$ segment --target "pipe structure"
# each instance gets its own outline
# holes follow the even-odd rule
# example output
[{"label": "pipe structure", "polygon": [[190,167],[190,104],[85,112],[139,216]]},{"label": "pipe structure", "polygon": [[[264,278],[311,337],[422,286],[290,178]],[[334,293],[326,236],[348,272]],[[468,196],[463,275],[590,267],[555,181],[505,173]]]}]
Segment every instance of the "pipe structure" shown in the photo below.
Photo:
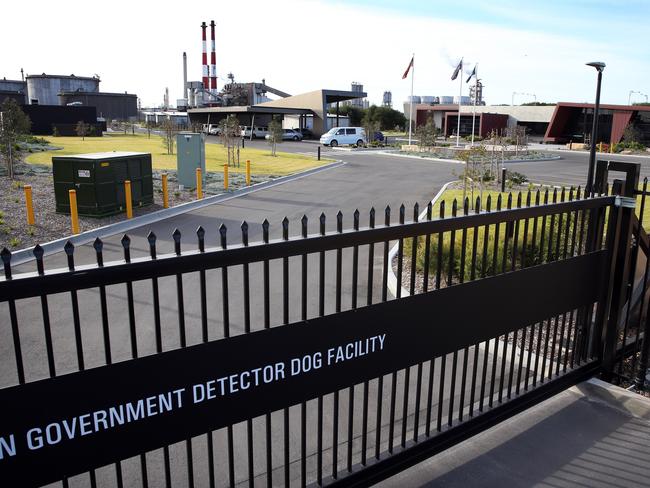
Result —
[{"label": "pipe structure", "polygon": [[216,95],[217,84],[216,67],[216,58],[215,35],[215,23],[213,19],[210,24],[211,30],[211,50],[210,73],[210,90]]},{"label": "pipe structure", "polygon": [[187,79],[187,57],[186,52],[183,52],[183,93],[182,98],[188,99],[189,102],[188,90]]},{"label": "pipe structure", "polygon": [[207,57],[207,47],[206,32],[207,26],[205,22],[202,22],[201,26],[202,30],[202,74],[203,88],[207,91],[209,88],[209,79]]}]

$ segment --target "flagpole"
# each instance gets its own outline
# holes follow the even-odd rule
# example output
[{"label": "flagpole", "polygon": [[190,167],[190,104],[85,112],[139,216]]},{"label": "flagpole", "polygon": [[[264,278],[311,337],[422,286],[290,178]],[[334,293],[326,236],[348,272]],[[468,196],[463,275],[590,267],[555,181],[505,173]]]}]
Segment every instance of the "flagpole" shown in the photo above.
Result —
[{"label": "flagpole", "polygon": [[473,147],[474,142],[475,124],[476,107],[478,91],[478,75],[477,70],[478,62],[474,68],[475,87],[474,100],[473,108],[472,123],[472,127],[471,146]]},{"label": "flagpole", "polygon": [[410,103],[409,124],[409,145],[413,144],[412,143],[412,138],[413,108],[414,76],[414,52],[412,58],[412,63],[411,70],[412,68],[411,77],[411,94]]},{"label": "flagpole", "polygon": [[462,60],[461,61],[459,77],[460,82],[459,85],[460,86],[459,93],[459,104],[457,122],[457,140],[456,147],[459,147],[460,133],[460,119],[461,115],[462,93],[462,81],[463,77]]}]

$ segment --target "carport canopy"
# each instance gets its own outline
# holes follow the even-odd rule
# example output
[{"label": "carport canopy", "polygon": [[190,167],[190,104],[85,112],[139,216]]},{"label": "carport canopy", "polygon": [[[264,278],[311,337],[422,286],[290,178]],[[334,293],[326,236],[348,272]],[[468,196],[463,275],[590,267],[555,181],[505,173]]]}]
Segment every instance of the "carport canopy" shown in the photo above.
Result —
[{"label": "carport canopy", "polygon": [[257,105],[253,106],[206,107],[188,110],[189,119],[191,123],[204,124],[216,124],[230,115],[236,115],[242,125],[266,125],[274,115],[310,115],[314,113],[311,109],[283,107],[268,107]]}]

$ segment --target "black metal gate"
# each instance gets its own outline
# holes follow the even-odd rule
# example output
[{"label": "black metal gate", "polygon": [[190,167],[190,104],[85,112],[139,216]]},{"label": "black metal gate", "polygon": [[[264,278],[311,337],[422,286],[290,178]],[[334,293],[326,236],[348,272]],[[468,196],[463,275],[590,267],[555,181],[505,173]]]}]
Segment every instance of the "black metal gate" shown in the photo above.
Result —
[{"label": "black metal gate", "polygon": [[[77,265],[87,248],[65,247],[68,268],[46,271],[42,247],[35,247],[36,271],[12,270],[10,252],[2,250],[5,278],[0,280],[1,361],[0,420],[0,479],[10,486],[35,486],[63,479],[63,486],[248,486],[366,485],[386,477],[483,430],[597,372],[625,379],[623,363],[633,361],[632,371],[643,371],[644,333],[648,272],[647,261],[637,261],[649,244],[642,227],[644,200],[637,220],[632,199],[638,191],[639,165],[600,164],[600,194],[586,199],[579,189],[539,190],[507,196],[428,207],[421,221],[417,204],[409,224],[402,205],[396,226],[391,224],[391,209],[386,207],[379,226],[373,208],[363,229],[358,211],[353,214],[352,230],[344,232],[341,212],[330,232],[323,214],[316,234],[310,234],[306,216],[300,222],[300,236],[289,238],[289,220],[283,220],[278,239],[272,239],[269,223],[241,225],[241,234],[228,243],[226,226],[219,227],[217,247],[206,245],[211,233],[199,227],[192,250],[181,250],[181,232],[172,234],[172,253],[161,254],[161,244],[151,232],[144,247],[137,249],[125,235],[119,244],[94,241],[95,264]],[[397,243],[395,298],[389,294],[392,271],[388,253],[392,243]],[[616,181],[608,197],[607,170],[628,172],[625,185]],[[104,262],[118,248],[122,259]],[[646,265],[642,279],[633,270]],[[258,232],[262,242],[248,242]]]}]

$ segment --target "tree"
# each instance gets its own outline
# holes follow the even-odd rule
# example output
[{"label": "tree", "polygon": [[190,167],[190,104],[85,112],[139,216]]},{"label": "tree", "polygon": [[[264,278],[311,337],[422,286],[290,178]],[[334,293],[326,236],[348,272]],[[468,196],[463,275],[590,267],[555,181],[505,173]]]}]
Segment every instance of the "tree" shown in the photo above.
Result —
[{"label": "tree", "polygon": [[478,183],[481,199],[483,195],[483,182],[491,180],[491,174],[490,169],[484,167],[487,161],[486,156],[487,152],[482,143],[469,149],[459,151],[458,157],[465,162],[465,166],[463,174],[463,203],[467,195],[467,183],[470,182],[471,196],[471,206],[473,209],[474,201],[474,192],[473,194],[474,185]]},{"label": "tree", "polygon": [[623,135],[623,140],[628,143],[641,143],[643,135],[640,129],[633,124],[629,124],[624,130]]},{"label": "tree", "polygon": [[14,179],[14,168],[15,160],[20,154],[20,147],[16,144],[20,136],[29,132],[31,127],[31,122],[28,116],[22,110],[16,101],[8,98],[3,103],[0,108],[0,153],[6,161],[9,179]]},{"label": "tree", "polygon": [[149,140],[151,136],[151,131],[154,124],[149,120],[147,119],[145,122],[145,127],[147,131],[148,137]]},{"label": "tree", "polygon": [[435,145],[437,129],[433,120],[433,116],[429,115],[427,118],[426,124],[419,126],[416,130],[416,134],[419,140],[419,146],[422,148],[429,148],[429,149]]},{"label": "tree", "polygon": [[367,114],[362,120],[362,127],[364,128],[368,144],[375,140],[374,135],[379,129],[379,123],[373,119]]},{"label": "tree", "polygon": [[239,149],[241,142],[241,131],[238,118],[233,113],[219,122],[219,128],[222,138],[222,142],[227,151],[227,162],[228,166],[235,165],[235,155],[237,155],[236,162],[239,167]]},{"label": "tree", "polygon": [[170,155],[174,154],[175,139],[178,131],[176,126],[171,119],[165,119],[161,125],[162,131],[161,135],[163,144],[168,154]]},{"label": "tree", "polygon": [[388,107],[378,106],[373,105],[366,110],[366,116],[370,117],[370,119],[378,123],[379,130],[391,130],[396,126],[404,127],[406,124],[406,118],[403,113]]},{"label": "tree", "polygon": [[89,134],[90,130],[90,128],[89,124],[88,124],[83,121],[79,121],[76,126],[75,128],[76,134],[80,137],[82,137],[82,141],[85,140],[85,136]]},{"label": "tree", "polygon": [[519,155],[519,147],[526,147],[528,143],[527,141],[526,128],[525,126],[516,125],[506,128],[506,137],[510,140],[506,141],[509,142],[515,146],[515,156]]},{"label": "tree", "polygon": [[[365,114],[364,109],[350,105],[344,105],[339,107],[339,114],[343,116],[348,116],[349,120],[351,126],[359,126]],[[336,107],[330,107],[327,111],[331,114],[336,114]]]},{"label": "tree", "polygon": [[521,104],[521,106],[554,106],[557,104],[555,103],[551,103],[541,102],[533,101],[535,102],[530,102]]},{"label": "tree", "polygon": [[282,139],[283,131],[281,122],[274,117],[272,121],[268,124],[269,136],[269,142],[271,146],[271,152],[272,156],[276,156],[276,149],[277,143],[281,143]]}]

